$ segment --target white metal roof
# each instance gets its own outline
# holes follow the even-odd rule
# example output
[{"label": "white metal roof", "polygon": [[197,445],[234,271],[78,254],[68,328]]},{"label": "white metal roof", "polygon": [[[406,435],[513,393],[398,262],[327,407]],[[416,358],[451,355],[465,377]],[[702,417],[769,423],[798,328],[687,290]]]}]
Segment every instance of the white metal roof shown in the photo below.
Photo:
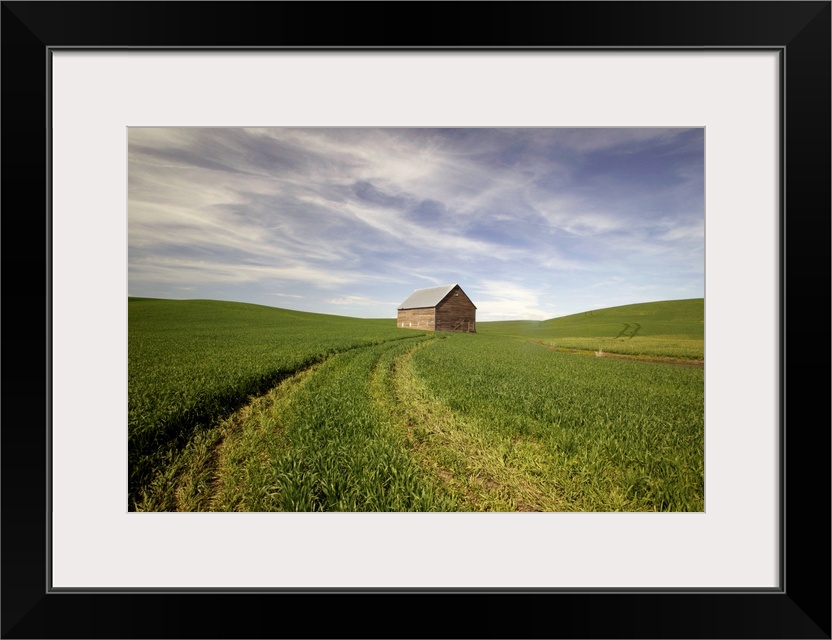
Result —
[{"label": "white metal roof", "polygon": [[436,307],[448,294],[453,289],[458,285],[451,284],[437,287],[417,289],[397,308],[401,310],[406,309]]}]

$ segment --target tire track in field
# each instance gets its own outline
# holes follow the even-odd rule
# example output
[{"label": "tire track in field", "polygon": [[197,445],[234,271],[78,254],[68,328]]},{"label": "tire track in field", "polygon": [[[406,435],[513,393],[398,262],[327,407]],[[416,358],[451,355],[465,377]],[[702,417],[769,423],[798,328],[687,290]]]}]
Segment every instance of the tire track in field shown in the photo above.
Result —
[{"label": "tire track in field", "polygon": [[507,462],[507,451],[516,446],[539,448],[539,443],[504,440],[496,443],[493,433],[488,438],[474,420],[463,418],[433,396],[416,376],[411,365],[412,358],[420,349],[434,347],[440,341],[429,340],[418,345],[386,366],[374,372],[375,401],[390,414],[392,423],[404,434],[413,455],[423,467],[433,474],[460,503],[462,511],[559,511],[568,509],[566,503],[555,491],[544,490],[542,484],[529,477],[529,470],[517,468]]},{"label": "tire track in field", "polygon": [[216,465],[215,454],[229,433],[229,426],[237,416],[259,398],[265,397],[289,380],[321,364],[324,360],[312,363],[295,371],[282,372],[270,377],[272,386],[264,391],[235,400],[227,406],[227,412],[192,426],[184,442],[174,447],[170,446],[152,470],[150,478],[136,492],[144,497],[134,502],[134,511],[205,511],[212,492],[210,478]]},{"label": "tire track in field", "polygon": [[292,401],[294,397],[326,362],[338,354],[334,354],[327,359],[312,365],[285,379],[267,393],[256,398],[229,417],[222,425],[224,432],[223,437],[213,451],[214,465],[214,472],[211,483],[211,491],[208,511],[227,510],[233,501],[228,498],[229,494],[233,494],[235,487],[234,476],[242,461],[246,466],[255,465],[265,468],[270,468],[272,462],[264,451],[254,459],[240,460],[237,452],[231,451],[233,442],[246,437],[263,438],[268,437],[274,440],[285,440],[285,433],[287,417],[292,411]]},{"label": "tire track in field", "polygon": [[[140,505],[138,510],[161,511],[204,511],[227,510],[228,506],[223,504],[221,494],[227,489],[229,470],[240,461],[232,459],[228,452],[228,443],[243,436],[244,428],[255,419],[291,410],[291,398],[312,376],[316,371],[333,358],[348,352],[376,347],[378,343],[370,343],[357,346],[328,354],[325,358],[284,376],[267,392],[249,398],[247,402],[222,419],[213,427],[195,432],[180,453],[163,468],[159,469],[153,480],[150,493],[153,497]],[[413,340],[418,335],[400,339]],[[268,460],[261,460],[259,464],[267,464]],[[399,340],[387,341],[393,343]]]},{"label": "tire track in field", "polygon": [[[224,437],[219,430],[219,426],[253,402],[255,398],[265,396],[285,381],[327,361],[333,357],[350,351],[370,348],[384,342],[393,343],[403,340],[410,340],[418,336],[404,336],[376,342],[369,342],[321,354],[317,360],[308,360],[306,365],[292,371],[279,371],[263,377],[260,382],[252,386],[251,395],[237,395],[225,401],[224,411],[215,415],[205,414],[190,415],[187,421],[180,419],[168,425],[168,431],[176,433],[175,438],[166,439],[163,434],[144,448],[132,441],[128,442],[131,476],[128,482],[128,510],[133,511],[176,511],[187,501],[186,496],[207,492],[204,482],[182,476],[195,464],[204,468],[209,467],[206,450],[217,446]],[[140,467],[138,479],[133,478],[135,466]],[[204,504],[205,496],[200,496],[199,503]],[[134,463],[132,457],[139,459],[140,463]]]},{"label": "tire track in field", "polygon": [[[274,462],[269,456],[290,446],[287,434],[291,423],[299,416],[296,399],[310,381],[333,360],[346,354],[377,349],[380,343],[371,343],[339,351],[287,377],[266,393],[250,399],[248,403],[223,420],[217,428],[215,437],[202,470],[198,470],[201,477],[201,487],[190,487],[180,506],[181,510],[218,511],[240,510],[249,511],[251,504],[261,504],[267,500],[263,494],[268,492],[268,477],[272,475]],[[422,340],[424,336],[416,335],[382,343],[392,348],[404,341]],[[195,493],[198,504],[194,506]]]},{"label": "tire track in field", "polygon": [[625,337],[632,340],[640,330],[642,326],[638,323],[633,323],[632,325],[629,323],[624,323],[623,329],[616,335],[614,339]]},{"label": "tire track in field", "polygon": [[629,323],[624,323],[624,326],[620,332],[616,335],[614,339],[620,338],[621,337],[628,334],[627,333],[627,332],[630,326]]},{"label": "tire track in field", "polygon": [[246,426],[256,421],[257,417],[276,410],[279,404],[288,402],[290,398],[313,374],[326,361],[321,361],[285,377],[265,394],[251,397],[248,403],[240,407],[213,427],[194,436],[172,466],[173,486],[169,491],[173,496],[174,504],[171,510],[182,511],[207,511],[226,510],[219,502],[219,496],[226,482],[227,470],[230,465],[227,443],[241,436]]}]

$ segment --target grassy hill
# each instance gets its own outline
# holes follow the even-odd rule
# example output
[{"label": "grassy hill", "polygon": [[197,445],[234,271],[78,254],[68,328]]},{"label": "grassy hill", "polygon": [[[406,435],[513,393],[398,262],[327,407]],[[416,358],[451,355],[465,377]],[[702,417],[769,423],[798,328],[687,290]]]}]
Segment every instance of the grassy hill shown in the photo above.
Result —
[{"label": "grassy hill", "polygon": [[[539,322],[480,322],[478,334],[449,334],[398,329],[393,319],[359,319],[223,301],[128,299],[128,413],[129,509],[152,511],[702,511],[704,502],[704,368],[631,361],[697,359],[704,353],[703,300],[683,300],[610,308]],[[617,357],[582,357],[600,349]]]},{"label": "grassy hill", "polygon": [[478,322],[478,332],[486,334],[523,337],[554,347],[570,350],[588,350],[636,356],[700,360],[704,358],[704,298],[627,305],[585,312],[539,322],[531,321]]}]

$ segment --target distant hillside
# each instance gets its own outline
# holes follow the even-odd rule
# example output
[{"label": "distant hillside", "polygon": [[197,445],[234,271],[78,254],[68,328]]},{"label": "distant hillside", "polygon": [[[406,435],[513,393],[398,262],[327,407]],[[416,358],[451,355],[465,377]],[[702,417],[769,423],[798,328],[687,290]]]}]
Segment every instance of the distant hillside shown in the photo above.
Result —
[{"label": "distant hillside", "polygon": [[664,355],[692,359],[704,359],[704,298],[698,298],[627,305],[585,312],[539,322],[531,321],[478,322],[478,331],[483,334],[510,335],[536,340],[548,345],[576,349],[602,350],[614,353],[641,355]]},{"label": "distant hillside", "polygon": [[187,299],[181,300],[141,297],[128,297],[128,306],[131,319],[142,319],[183,322],[217,323],[221,325],[228,323],[243,322],[245,327],[250,327],[254,323],[262,323],[263,327],[272,327],[301,322],[310,326],[319,324],[324,328],[374,325],[379,327],[396,328],[395,318],[371,318],[367,319],[348,316],[301,311],[250,303],[204,299]]}]

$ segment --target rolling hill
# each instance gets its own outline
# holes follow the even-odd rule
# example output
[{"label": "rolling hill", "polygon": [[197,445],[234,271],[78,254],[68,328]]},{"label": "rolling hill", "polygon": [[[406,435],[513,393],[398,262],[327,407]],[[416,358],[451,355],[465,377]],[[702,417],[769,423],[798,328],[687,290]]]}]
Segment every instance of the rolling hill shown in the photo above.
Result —
[{"label": "rolling hill", "polygon": [[542,321],[481,322],[477,329],[484,334],[524,337],[547,345],[568,349],[603,351],[614,353],[700,360],[704,358],[704,298],[634,304],[600,309]]}]

